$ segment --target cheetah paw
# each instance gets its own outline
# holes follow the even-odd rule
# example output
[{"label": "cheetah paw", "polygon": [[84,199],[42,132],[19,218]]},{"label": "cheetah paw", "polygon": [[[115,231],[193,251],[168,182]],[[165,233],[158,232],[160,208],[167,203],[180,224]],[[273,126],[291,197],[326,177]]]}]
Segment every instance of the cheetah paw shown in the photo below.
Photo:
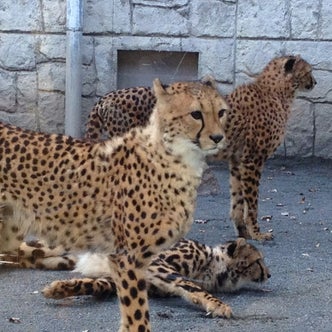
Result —
[{"label": "cheetah paw", "polygon": [[231,307],[229,305],[225,304],[221,303],[223,304],[218,304],[208,305],[207,307],[207,311],[206,316],[219,317],[227,318],[228,319],[232,317],[233,315]]},{"label": "cheetah paw", "polygon": [[66,295],[61,286],[63,286],[62,285],[61,281],[55,281],[45,287],[42,291],[43,296],[47,298],[57,299],[61,299],[66,297],[69,295]]},{"label": "cheetah paw", "polygon": [[266,232],[268,233],[255,233],[251,235],[251,239],[253,240],[262,241],[269,241],[273,239],[273,234],[270,232]]}]

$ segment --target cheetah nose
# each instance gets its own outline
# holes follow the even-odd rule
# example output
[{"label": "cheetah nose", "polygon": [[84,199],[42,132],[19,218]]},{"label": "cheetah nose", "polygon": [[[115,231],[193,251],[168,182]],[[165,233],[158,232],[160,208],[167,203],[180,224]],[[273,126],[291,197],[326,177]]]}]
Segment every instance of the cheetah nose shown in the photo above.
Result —
[{"label": "cheetah nose", "polygon": [[213,142],[218,143],[223,139],[223,135],[218,135],[219,134],[215,135],[210,135],[209,137]]}]

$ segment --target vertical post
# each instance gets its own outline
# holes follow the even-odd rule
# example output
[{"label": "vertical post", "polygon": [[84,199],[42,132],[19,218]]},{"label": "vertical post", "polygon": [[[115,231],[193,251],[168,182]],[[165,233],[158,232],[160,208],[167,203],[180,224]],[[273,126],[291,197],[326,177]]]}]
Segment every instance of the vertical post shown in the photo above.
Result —
[{"label": "vertical post", "polygon": [[82,0],[67,0],[67,12],[66,35],[66,80],[65,103],[65,134],[75,137],[81,137],[81,111],[82,107],[81,103],[82,87],[81,73],[82,61],[81,46],[83,11]]}]

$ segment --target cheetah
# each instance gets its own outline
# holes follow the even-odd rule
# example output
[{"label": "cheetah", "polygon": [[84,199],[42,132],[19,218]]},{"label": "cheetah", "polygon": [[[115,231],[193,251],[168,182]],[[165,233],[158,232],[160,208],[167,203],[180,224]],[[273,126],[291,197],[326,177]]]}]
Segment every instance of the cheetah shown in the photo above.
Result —
[{"label": "cheetah", "polygon": [[[151,113],[156,102],[156,98],[153,93],[151,87],[137,87],[133,88],[129,88],[113,91],[100,98],[93,108],[91,112],[89,113],[85,136],[88,139],[97,141],[105,137],[110,138],[121,136],[131,129],[138,126],[144,126],[148,123]],[[181,87],[182,83],[178,82],[165,89],[169,92],[178,86]]]},{"label": "cheetah", "polygon": [[[227,142],[216,157],[209,158],[210,162],[226,160],[229,164],[230,174],[230,217],[233,221],[238,236],[256,240],[269,240],[273,238],[272,233],[261,233],[257,220],[259,186],[261,175],[265,162],[274,152],[284,138],[286,126],[297,91],[309,91],[316,85],[316,81],[312,74],[312,66],[299,56],[288,55],[272,59],[253,82],[239,86],[230,94],[226,96],[226,101],[231,106],[225,130]],[[132,88],[112,92],[101,98],[92,110],[87,125],[86,137],[93,139],[100,139],[105,132],[110,137],[120,135],[136,125],[143,125],[148,122],[155,99],[151,89],[145,88]]]},{"label": "cheetah", "polygon": [[[169,249],[162,252],[152,260],[147,270],[147,276],[148,292],[150,296],[179,296],[191,303],[200,307],[213,317],[231,318],[232,314],[231,308],[209,292],[232,292],[244,287],[255,286],[264,282],[270,277],[270,273],[264,262],[263,255],[257,248],[250,244],[243,238],[238,238],[237,240],[211,247],[193,240],[182,239]],[[111,277],[105,277],[111,274],[110,271],[103,272],[101,279],[96,275],[94,266],[98,264],[99,257],[95,255],[84,262],[85,275],[93,274],[94,278],[75,279],[54,281],[43,290],[44,297],[58,299],[73,296],[91,295],[102,298],[116,294],[116,287]],[[93,267],[90,271],[89,262],[93,262]],[[99,265],[104,265],[102,260]]]},{"label": "cheetah", "polygon": [[175,94],[168,93],[157,78],[152,85],[157,101],[149,124],[144,128],[134,128],[124,136],[98,143],[55,134],[45,134],[28,131],[9,125],[0,123],[0,186],[1,192],[0,253],[14,253],[26,236],[31,234],[44,241],[52,248],[62,248],[69,253],[92,252],[104,256],[117,289],[121,318],[119,332],[151,331],[145,273],[149,263],[155,254],[177,242],[191,228],[197,192],[206,163],[206,156],[214,154],[225,144],[224,129],[228,105],[217,90],[213,78],[206,78],[199,82],[188,82]]},{"label": "cheetah", "polygon": [[292,104],[297,91],[309,91],[317,84],[312,74],[312,66],[299,56],[282,56],[272,60],[256,78],[253,82],[239,86],[226,99],[230,107],[228,119],[225,130],[228,142],[224,149],[216,156],[215,160],[228,160],[230,172],[230,194],[231,198],[230,211],[230,216],[234,223],[235,229],[240,237],[257,240],[269,240],[273,238],[272,233],[261,233],[257,220],[259,187],[260,180],[265,161],[270,157],[281,143],[284,137],[288,118],[291,112]]}]

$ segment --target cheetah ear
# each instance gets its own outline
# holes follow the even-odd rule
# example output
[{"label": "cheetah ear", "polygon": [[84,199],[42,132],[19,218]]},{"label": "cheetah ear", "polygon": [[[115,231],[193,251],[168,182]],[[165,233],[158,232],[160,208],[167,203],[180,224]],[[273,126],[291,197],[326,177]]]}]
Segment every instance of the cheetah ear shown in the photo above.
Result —
[{"label": "cheetah ear", "polygon": [[213,88],[217,88],[217,85],[214,77],[210,75],[206,75],[200,79],[200,82],[205,85],[213,87]]},{"label": "cheetah ear", "polygon": [[246,245],[246,241],[245,239],[240,237],[236,240],[231,242],[230,243],[227,249],[227,254],[231,257],[235,257],[237,254],[239,249]]},{"label": "cheetah ear", "polygon": [[231,242],[227,248],[227,255],[231,257],[233,257],[236,247],[236,242],[234,241],[232,242]]},{"label": "cheetah ear", "polygon": [[292,71],[297,60],[297,57],[290,57],[285,64],[284,69],[285,69],[285,73],[290,73]]},{"label": "cheetah ear", "polygon": [[153,91],[156,97],[158,98],[160,97],[168,94],[164,87],[159,79],[160,78],[156,78],[153,82]]}]

